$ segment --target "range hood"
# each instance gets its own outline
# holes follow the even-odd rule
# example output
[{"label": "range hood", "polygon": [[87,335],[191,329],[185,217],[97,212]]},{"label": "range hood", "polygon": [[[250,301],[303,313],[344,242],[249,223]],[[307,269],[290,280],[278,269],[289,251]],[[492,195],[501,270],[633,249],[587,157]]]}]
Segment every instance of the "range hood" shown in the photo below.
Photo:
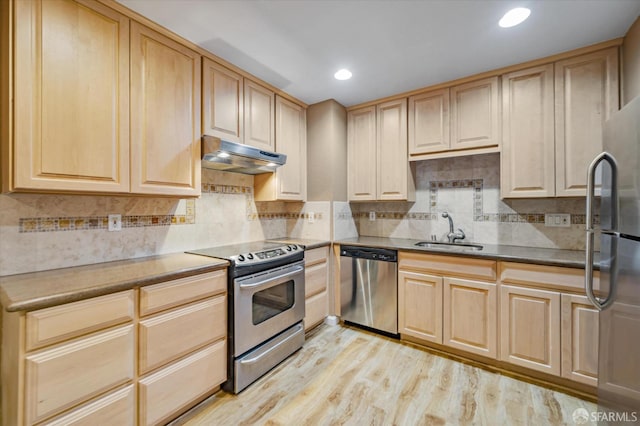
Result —
[{"label": "range hood", "polygon": [[202,167],[211,169],[255,175],[265,173],[274,172],[276,168],[285,164],[287,155],[266,151],[250,146],[227,141],[207,135],[202,135]]}]

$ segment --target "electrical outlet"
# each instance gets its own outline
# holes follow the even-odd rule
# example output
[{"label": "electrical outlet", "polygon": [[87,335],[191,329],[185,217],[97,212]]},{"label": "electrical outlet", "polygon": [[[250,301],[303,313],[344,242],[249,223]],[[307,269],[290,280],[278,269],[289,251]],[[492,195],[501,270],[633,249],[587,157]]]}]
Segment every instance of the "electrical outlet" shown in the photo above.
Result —
[{"label": "electrical outlet", "polygon": [[121,214],[112,214],[108,215],[108,231],[118,231],[122,230]]},{"label": "electrical outlet", "polygon": [[545,214],[545,226],[550,227],[571,227],[571,221],[570,214],[563,214],[557,213],[555,214]]},{"label": "electrical outlet", "polygon": [[315,216],[314,212],[309,212],[308,215],[308,223],[314,223],[315,221]]},{"label": "electrical outlet", "polygon": [[374,211],[370,211],[369,214],[369,220],[371,221],[375,221],[376,219],[376,212]]}]

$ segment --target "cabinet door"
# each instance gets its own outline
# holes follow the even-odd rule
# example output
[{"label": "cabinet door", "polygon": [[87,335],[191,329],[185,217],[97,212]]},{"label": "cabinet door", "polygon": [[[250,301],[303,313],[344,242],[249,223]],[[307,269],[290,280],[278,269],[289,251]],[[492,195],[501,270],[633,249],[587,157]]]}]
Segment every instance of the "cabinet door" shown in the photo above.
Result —
[{"label": "cabinet door", "polygon": [[588,300],[585,296],[562,294],[561,301],[562,372],[563,377],[597,387],[598,359],[599,318],[598,311]]},{"label": "cabinet door", "polygon": [[376,147],[376,107],[372,106],[348,112],[348,164],[347,168],[348,178],[348,195],[350,201],[364,201],[376,199],[376,166],[377,162]]},{"label": "cabinet door", "polygon": [[408,119],[409,123],[408,133],[409,145],[409,155],[415,155],[442,151],[446,151],[450,149],[449,118],[449,88],[442,89],[409,97],[409,115]]},{"label": "cabinet door", "polygon": [[514,364],[551,374],[560,375],[560,294],[556,292],[502,285],[501,289],[500,352],[500,359]]},{"label": "cabinet door", "polygon": [[556,107],[555,111],[556,131],[556,196],[586,196],[586,170],[593,158],[602,151],[602,126],[611,114],[619,109],[618,78],[618,47],[608,49],[558,62],[555,66],[555,91]]},{"label": "cabinet door", "polygon": [[450,88],[451,98],[451,150],[495,146],[499,145],[500,137],[499,118],[498,77],[492,77]]},{"label": "cabinet door", "polygon": [[167,195],[198,196],[201,190],[200,186],[201,92],[201,58],[197,53],[162,35],[133,21],[131,25],[131,160],[131,189],[133,193]]},{"label": "cabinet door", "polygon": [[302,107],[276,95],[276,152],[287,155],[286,164],[278,168],[273,176],[268,174],[258,175],[258,179],[275,177],[275,200],[306,201],[307,183],[307,154],[306,131],[306,110]]},{"label": "cabinet door", "polygon": [[119,328],[77,339],[27,355],[25,363],[25,403],[27,423],[33,424],[85,401],[108,390],[132,380],[134,376],[134,334],[133,325],[127,325]]},{"label": "cabinet door", "polygon": [[229,141],[243,143],[243,77],[239,74],[232,71],[204,57],[203,60],[203,133]]},{"label": "cabinet door", "polygon": [[384,103],[377,106],[377,180],[376,184],[378,200],[407,200],[410,194],[409,181],[409,168],[407,148],[407,99],[402,99]]},{"label": "cabinet door", "polygon": [[139,381],[139,425],[156,425],[165,424],[172,419],[212,392],[220,384],[226,380],[226,339],[205,348],[144,378]]},{"label": "cabinet door", "polygon": [[497,358],[497,295],[496,284],[452,278],[444,278],[444,307],[443,330],[443,344],[466,351],[493,358]]},{"label": "cabinet door", "polygon": [[501,180],[501,194],[502,198],[515,197],[552,197],[555,193],[555,163],[553,81],[553,64],[549,64],[507,74],[502,76],[502,96],[503,102],[502,115]]},{"label": "cabinet door", "polygon": [[442,277],[406,271],[399,271],[399,313],[399,330],[401,334],[436,343],[442,343],[442,309],[443,281]]},{"label": "cabinet door", "polygon": [[275,151],[275,117],[274,93],[270,90],[250,80],[244,79],[244,133],[245,131],[244,143],[268,151]]},{"label": "cabinet door", "polygon": [[304,323],[305,331],[321,323],[325,319],[328,314],[328,294],[327,290],[310,297],[305,300],[305,312]]},{"label": "cabinet door", "polygon": [[14,142],[10,149],[13,153],[13,181],[9,190],[89,191],[94,192],[129,192],[129,19],[96,2],[78,2],[67,0],[15,1],[14,74]]}]

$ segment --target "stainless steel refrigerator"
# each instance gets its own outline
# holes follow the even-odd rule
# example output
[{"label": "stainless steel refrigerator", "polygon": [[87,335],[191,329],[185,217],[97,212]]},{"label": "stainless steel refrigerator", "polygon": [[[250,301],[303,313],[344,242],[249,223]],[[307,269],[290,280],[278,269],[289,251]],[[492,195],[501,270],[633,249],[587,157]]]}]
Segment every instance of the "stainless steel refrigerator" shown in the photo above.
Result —
[{"label": "stainless steel refrigerator", "polygon": [[[615,113],[604,125],[604,152],[595,158],[588,170],[587,209],[586,291],[590,300],[599,310],[598,412],[592,418],[602,424],[627,424],[640,423],[640,96]],[[600,198],[600,288],[593,289],[592,271],[594,238],[594,197],[596,178],[596,168],[600,164],[602,182]]]}]

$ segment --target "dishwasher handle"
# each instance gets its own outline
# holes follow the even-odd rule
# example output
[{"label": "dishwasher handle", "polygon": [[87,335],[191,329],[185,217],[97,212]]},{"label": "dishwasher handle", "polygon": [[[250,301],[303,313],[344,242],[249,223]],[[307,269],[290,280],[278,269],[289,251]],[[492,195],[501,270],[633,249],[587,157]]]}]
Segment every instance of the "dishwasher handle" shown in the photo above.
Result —
[{"label": "dishwasher handle", "polygon": [[397,263],[397,251],[388,249],[353,246],[348,246],[342,245],[340,251],[341,257],[349,257],[361,259],[390,262]]}]

